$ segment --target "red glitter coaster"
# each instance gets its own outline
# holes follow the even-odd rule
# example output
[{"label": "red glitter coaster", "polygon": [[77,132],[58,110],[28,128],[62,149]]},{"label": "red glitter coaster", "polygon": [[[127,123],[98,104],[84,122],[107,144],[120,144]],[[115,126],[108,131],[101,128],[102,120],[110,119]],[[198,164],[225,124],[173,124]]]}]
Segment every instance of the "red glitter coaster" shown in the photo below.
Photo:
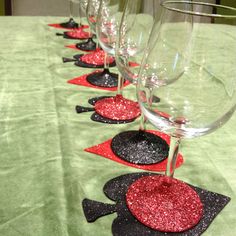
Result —
[{"label": "red glitter coaster", "polygon": [[[97,70],[93,72],[88,74],[83,75],[79,77],[77,77],[66,82],[69,82],[67,83],[83,86],[93,88],[104,90],[111,91],[117,91],[117,87],[115,87],[109,88],[96,86],[89,83],[86,78],[87,78],[88,75],[95,73],[101,72],[101,70]],[[125,87],[126,86],[130,84],[130,82],[126,80],[123,86]]]},{"label": "red glitter coaster", "polygon": [[[145,165],[135,164],[123,160],[114,154],[111,148],[111,145],[112,139],[110,139],[102,143],[92,147],[86,148],[85,151],[88,152],[105,157],[106,158],[124,165],[140,169],[151,171],[164,172],[166,169],[167,163],[167,159],[166,159],[161,162],[154,164]],[[157,131],[150,130],[146,132],[148,132],[152,133],[160,137],[165,140],[168,144],[169,146],[170,142],[170,138],[167,134],[161,133]],[[182,155],[180,154],[179,153],[177,159],[176,164],[176,168],[178,168],[183,164],[184,160]]]},{"label": "red glitter coaster", "polygon": [[117,95],[114,97],[107,98],[97,101],[95,104],[95,111],[100,115],[106,118],[108,118],[112,120],[129,120],[137,118],[137,117],[141,115],[140,110],[138,103],[131,100],[126,99],[121,95]]},{"label": "red glitter coaster", "polygon": [[[91,53],[83,55],[81,58],[81,61],[84,62],[88,64],[99,65],[103,65],[104,63],[105,58],[105,54],[104,50],[98,49],[97,50]],[[109,61],[108,59],[106,63],[109,64],[110,64],[114,62],[114,58],[113,57],[109,57]]]},{"label": "red glitter coaster", "polygon": [[[62,27],[60,24],[56,23],[54,24],[48,24],[48,26],[53,27],[59,29],[68,30],[72,30],[75,28],[70,28]],[[89,26],[88,25],[84,25],[80,28],[89,28]]]},{"label": "red glitter coaster", "polygon": [[199,222],[203,215],[203,205],[198,195],[190,186],[179,180],[170,177],[158,175],[153,176],[149,176],[143,177],[134,182],[129,188],[126,195],[126,202],[129,209],[134,216],[142,223],[150,228],[164,232],[182,232],[195,226]]},{"label": "red glitter coaster", "polygon": [[91,34],[89,32],[85,32],[84,30],[84,26],[83,28],[73,29],[75,30],[65,32],[66,36],[71,37],[69,38],[80,39],[86,39],[91,37]]}]

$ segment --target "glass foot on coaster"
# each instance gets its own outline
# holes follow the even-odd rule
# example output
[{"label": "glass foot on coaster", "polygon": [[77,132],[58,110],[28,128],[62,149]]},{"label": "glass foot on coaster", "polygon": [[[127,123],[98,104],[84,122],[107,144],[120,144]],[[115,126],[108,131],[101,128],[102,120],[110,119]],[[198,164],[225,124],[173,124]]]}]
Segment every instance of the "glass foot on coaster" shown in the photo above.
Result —
[{"label": "glass foot on coaster", "polygon": [[[229,197],[190,185],[175,179],[170,180],[164,176],[146,172],[122,175],[108,181],[103,187],[103,191],[108,198],[114,201],[114,204],[108,204],[87,199],[84,199],[82,203],[84,214],[88,222],[93,222],[100,217],[116,212],[117,216],[112,223],[112,234],[118,236],[130,235],[131,236],[171,236],[175,235],[188,236],[199,236],[207,229],[214,219],[228,203],[230,199]],[[152,228],[147,226],[152,223]],[[168,230],[174,230],[174,233]],[[145,218],[145,222],[141,221]]]},{"label": "glass foot on coaster", "polygon": [[[64,63],[71,62],[75,62],[74,64],[77,66],[87,68],[104,68],[104,53],[100,50],[89,54],[77,54],[72,57],[74,58],[68,58],[64,57],[62,58],[63,62]],[[109,62],[109,67],[113,67],[117,65],[116,64],[114,58],[110,58],[112,59]]]},{"label": "glass foot on coaster", "polygon": [[158,136],[151,133],[139,130],[141,131],[127,131],[120,133],[113,138],[111,144],[111,148],[115,155],[128,162],[136,164],[145,165],[153,164],[158,163],[164,160],[168,157],[169,146],[165,140]]},{"label": "glass foot on coaster", "polygon": [[76,46],[76,48],[81,50],[84,51],[94,51],[96,50],[96,46],[97,46],[96,42],[93,41],[93,38],[89,38],[86,42],[77,43]]},{"label": "glass foot on coaster", "polygon": [[70,18],[68,22],[62,23],[60,25],[61,27],[70,29],[71,28],[78,28],[78,23],[75,22],[73,18]]},{"label": "glass foot on coaster", "polygon": [[134,216],[143,224],[153,229],[164,232],[183,232],[195,226],[201,220],[203,213],[203,205],[198,195],[190,186],[179,180],[166,176],[155,175],[143,177],[134,182],[129,188],[126,194],[126,202],[129,209]]},{"label": "glass foot on coaster", "polygon": [[88,75],[86,79],[90,84],[101,87],[105,87],[110,88],[119,86],[118,85],[118,74],[112,73],[107,69],[105,69],[101,72],[95,73]]},{"label": "glass foot on coaster", "polygon": [[[92,105],[95,107],[86,107],[78,105],[75,108],[75,109],[77,113],[81,113],[94,111],[96,112],[92,114],[91,118],[93,121],[110,124],[121,124],[133,122],[140,114],[140,111],[137,102],[132,101],[124,98],[120,95],[115,96],[117,97],[109,97],[107,96],[97,97],[89,99],[88,103]],[[101,115],[102,112],[105,116]],[[114,101],[119,101],[115,103],[114,102]],[[115,107],[117,108],[119,109],[115,109]],[[108,115],[109,117],[106,116]]]},{"label": "glass foot on coaster", "polygon": [[138,103],[131,100],[124,98],[121,94],[120,96],[119,94],[114,97],[107,98],[103,99],[100,100],[95,103],[95,109],[96,113],[97,113],[103,117],[113,120],[119,120],[117,121],[126,120],[130,120],[135,119],[140,116],[140,109]]}]

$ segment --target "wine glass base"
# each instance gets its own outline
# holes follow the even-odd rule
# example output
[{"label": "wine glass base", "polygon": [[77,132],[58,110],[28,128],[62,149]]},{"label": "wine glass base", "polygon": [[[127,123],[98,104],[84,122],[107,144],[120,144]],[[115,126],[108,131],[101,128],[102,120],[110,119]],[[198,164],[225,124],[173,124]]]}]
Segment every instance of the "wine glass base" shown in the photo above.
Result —
[{"label": "wine glass base", "polygon": [[143,224],[155,230],[166,232],[182,232],[194,227],[201,219],[203,215],[203,205],[199,196],[195,190],[185,183],[179,180],[167,176],[157,175],[143,177],[134,182],[129,188],[126,194],[126,199],[127,205],[132,214]]},{"label": "wine glass base", "polygon": [[141,112],[139,106],[137,102],[124,98],[122,95],[118,94],[116,96],[99,100],[95,104],[95,111],[100,115],[106,118],[113,120],[121,121],[124,120],[133,120],[140,116]]},{"label": "wine glass base", "polygon": [[110,88],[117,87],[118,85],[118,74],[112,73],[107,69],[104,69],[102,72],[94,73],[87,76],[87,80],[90,84],[101,87]]},{"label": "wine glass base", "polygon": [[164,160],[168,157],[169,147],[165,140],[164,140],[158,136],[151,133],[139,130],[140,131],[126,131],[118,134],[112,139],[111,148],[115,155],[124,160],[131,163],[135,164],[146,165],[158,163]]},{"label": "wine glass base", "polygon": [[78,26],[78,23],[75,22],[73,18],[70,18],[68,22],[61,23],[60,25],[61,27],[70,29],[71,28],[78,28],[79,24]]},{"label": "wine glass base", "polygon": [[84,51],[95,51],[97,46],[96,42],[93,41],[93,38],[89,38],[86,42],[77,43],[76,46],[76,48],[81,50]]},{"label": "wine glass base", "polygon": [[[77,60],[75,63],[76,66],[87,68],[104,68],[104,64],[92,64],[84,62],[81,58],[84,54],[76,54],[78,55],[74,55],[73,58]],[[113,62],[109,64],[109,67],[113,67],[117,65],[116,64],[114,60]]]}]

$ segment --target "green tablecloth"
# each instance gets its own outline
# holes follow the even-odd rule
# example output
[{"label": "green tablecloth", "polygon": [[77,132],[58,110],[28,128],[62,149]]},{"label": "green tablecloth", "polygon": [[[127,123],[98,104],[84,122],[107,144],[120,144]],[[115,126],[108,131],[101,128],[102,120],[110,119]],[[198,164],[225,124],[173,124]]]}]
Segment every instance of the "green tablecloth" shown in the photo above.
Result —
[{"label": "green tablecloth", "polygon": [[[89,119],[90,113],[77,114],[74,109],[76,104],[87,105],[87,99],[97,95],[109,95],[113,93],[68,84],[67,80],[93,70],[79,68],[69,63],[63,65],[61,56],[72,56],[78,52],[64,47],[65,43],[70,45],[73,41],[54,36],[59,30],[49,28],[46,24],[59,22],[64,19],[45,17],[0,17],[0,23],[0,159],[0,236],[76,236],[111,235],[111,224],[116,214],[101,218],[92,224],[87,223],[82,212],[81,202],[85,197],[104,202],[110,202],[102,192],[103,185],[110,179],[125,173],[140,171],[83,151],[84,148],[100,143],[112,137],[121,131],[138,128],[139,120],[131,124],[119,125],[109,125],[93,122]],[[236,124],[235,114],[226,125],[211,135],[183,142],[182,151],[185,158],[185,164],[176,171],[176,177],[203,188],[230,196],[232,200],[214,221],[204,235],[220,235],[234,236],[236,232],[236,138],[235,130]],[[125,91],[124,96],[135,97],[135,90],[133,86],[129,86]]]}]

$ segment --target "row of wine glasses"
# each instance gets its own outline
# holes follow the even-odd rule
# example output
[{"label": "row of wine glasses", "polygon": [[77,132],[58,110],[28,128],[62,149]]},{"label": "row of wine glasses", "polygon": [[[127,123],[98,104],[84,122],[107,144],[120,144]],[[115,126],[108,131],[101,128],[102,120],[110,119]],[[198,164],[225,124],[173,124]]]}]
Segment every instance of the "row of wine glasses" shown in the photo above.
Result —
[{"label": "row of wine glasses", "polygon": [[[163,183],[167,192],[170,185],[174,184],[173,178],[174,174],[177,155],[179,151],[179,146],[182,139],[201,136],[214,131],[228,121],[235,111],[236,103],[235,85],[236,81],[236,39],[232,35],[236,34],[236,9],[229,7],[205,2],[183,1],[163,1],[160,6],[156,0],[127,0],[125,6],[119,1],[93,0],[88,2],[87,11],[91,7],[98,7],[97,15],[87,14],[88,20],[92,21],[91,25],[93,33],[96,33],[98,41],[101,47],[108,55],[115,56],[118,69],[122,76],[119,76],[118,96],[112,98],[113,105],[122,98],[122,92],[123,78],[137,85],[137,95],[140,107],[144,115],[143,120],[147,119],[159,130],[171,136],[170,149],[168,153],[168,161],[166,172],[167,177]],[[118,155],[128,161],[141,164],[140,158],[150,152],[156,156],[160,147],[160,141],[155,147],[155,140],[142,130],[145,125],[141,125],[141,132],[128,133],[128,138],[122,135],[112,141],[115,148],[119,146],[122,140],[123,149],[113,149]],[[130,155],[133,149],[127,145],[136,141],[140,144],[133,147],[142,149],[141,154]],[[153,7],[153,12],[146,12],[143,7],[146,2]],[[119,112],[132,113],[131,109],[124,105]],[[110,108],[110,100],[106,107],[111,114],[116,112]],[[145,159],[152,163],[155,159],[150,155]],[[135,63],[136,67],[131,66],[131,62]],[[145,142],[150,145],[144,148]],[[225,14],[219,14],[222,9]],[[115,145],[116,140],[119,145]]]}]

